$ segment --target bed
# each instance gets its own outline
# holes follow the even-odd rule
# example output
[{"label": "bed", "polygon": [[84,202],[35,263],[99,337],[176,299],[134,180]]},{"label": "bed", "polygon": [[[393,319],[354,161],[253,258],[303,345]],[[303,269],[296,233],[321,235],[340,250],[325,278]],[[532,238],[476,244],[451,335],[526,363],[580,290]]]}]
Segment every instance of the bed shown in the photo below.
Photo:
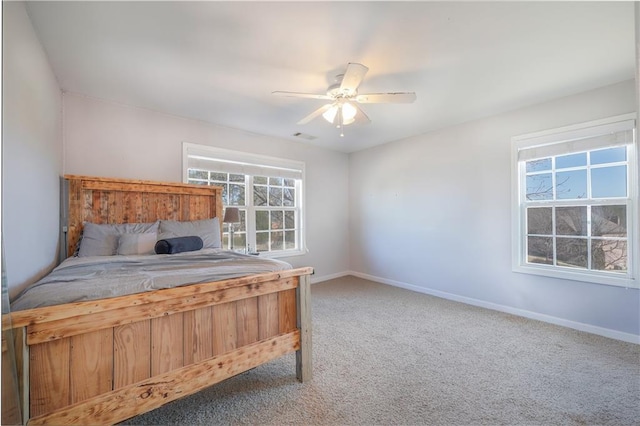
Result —
[{"label": "bed", "polygon": [[[69,302],[17,311],[3,317],[3,332],[13,330],[23,418],[29,424],[114,424],[186,396],[289,353],[295,352],[297,379],[304,382],[311,379],[310,278],[312,267],[283,269],[184,285],[98,299]],[[64,251],[73,256],[82,233],[83,223],[106,224],[144,223],[158,221],[195,221],[222,217],[221,188],[159,182],[74,176],[65,176],[64,183],[63,233]]]}]

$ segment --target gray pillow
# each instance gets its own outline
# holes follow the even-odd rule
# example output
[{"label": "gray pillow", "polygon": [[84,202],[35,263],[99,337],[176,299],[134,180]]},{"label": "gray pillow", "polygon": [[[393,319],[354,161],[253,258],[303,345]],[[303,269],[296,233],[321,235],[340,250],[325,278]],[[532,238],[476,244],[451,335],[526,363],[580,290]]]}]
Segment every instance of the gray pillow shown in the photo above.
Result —
[{"label": "gray pillow", "polygon": [[79,257],[94,256],[109,256],[117,254],[120,235],[125,234],[133,234],[146,233],[157,234],[159,225],[159,221],[149,223],[108,224],[95,224],[88,222],[84,222],[84,226],[78,254]]},{"label": "gray pillow", "polygon": [[160,220],[158,240],[180,237],[193,236],[197,236],[201,238],[203,242],[203,248],[221,248],[222,246],[219,221],[218,218],[190,221],[180,221]]},{"label": "gray pillow", "polygon": [[138,255],[155,254],[155,245],[157,241],[157,233],[125,233],[120,235],[118,243],[117,255]]}]

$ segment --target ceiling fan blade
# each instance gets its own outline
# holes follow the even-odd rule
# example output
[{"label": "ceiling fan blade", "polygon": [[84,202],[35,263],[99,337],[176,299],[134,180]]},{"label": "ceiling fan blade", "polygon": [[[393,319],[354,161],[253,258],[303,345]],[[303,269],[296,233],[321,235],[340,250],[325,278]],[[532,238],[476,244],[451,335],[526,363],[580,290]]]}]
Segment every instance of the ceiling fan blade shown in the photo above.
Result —
[{"label": "ceiling fan blade", "polygon": [[327,104],[323,106],[314,111],[310,114],[299,121],[298,122],[299,125],[306,124],[308,123],[328,110],[334,105],[332,104]]},{"label": "ceiling fan blade", "polygon": [[275,91],[271,94],[278,96],[294,97],[301,98],[307,98],[316,99],[329,100],[333,99],[333,98],[327,95],[319,94],[301,93],[297,92]]},{"label": "ceiling fan blade", "polygon": [[357,123],[362,124],[367,124],[371,122],[370,118],[367,115],[364,111],[357,103],[353,102],[352,101],[352,105],[354,105],[358,111],[358,113],[355,117]]},{"label": "ceiling fan blade", "polygon": [[361,83],[364,77],[368,70],[368,67],[358,63],[349,63],[346,71],[344,75],[340,86],[340,90],[344,93],[351,94],[355,93],[358,87]]},{"label": "ceiling fan blade", "polygon": [[414,92],[391,92],[389,93],[381,93],[361,94],[356,96],[355,99],[357,102],[364,103],[410,103],[414,102],[418,98]]}]

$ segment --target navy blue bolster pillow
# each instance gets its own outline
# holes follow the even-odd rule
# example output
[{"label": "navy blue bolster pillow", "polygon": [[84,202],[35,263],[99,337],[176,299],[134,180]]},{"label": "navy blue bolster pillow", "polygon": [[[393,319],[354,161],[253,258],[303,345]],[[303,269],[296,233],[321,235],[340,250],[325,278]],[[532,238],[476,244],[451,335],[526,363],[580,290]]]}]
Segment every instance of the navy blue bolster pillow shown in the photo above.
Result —
[{"label": "navy blue bolster pillow", "polygon": [[174,254],[183,252],[196,251],[203,248],[203,240],[197,236],[188,236],[184,237],[178,237],[158,240],[155,245],[155,254]]}]

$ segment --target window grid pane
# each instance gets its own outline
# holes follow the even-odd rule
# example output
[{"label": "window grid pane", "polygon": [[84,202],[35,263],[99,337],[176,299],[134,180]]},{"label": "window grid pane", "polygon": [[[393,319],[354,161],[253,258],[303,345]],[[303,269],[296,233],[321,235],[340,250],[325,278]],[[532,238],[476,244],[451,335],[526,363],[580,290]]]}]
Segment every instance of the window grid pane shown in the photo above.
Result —
[{"label": "window grid pane", "polygon": [[608,271],[614,271],[623,272],[627,270],[627,241],[619,239],[618,240],[608,239],[596,239],[594,238],[591,243],[592,268],[595,270]]},{"label": "window grid pane", "polygon": [[556,265],[560,266],[571,267],[586,269],[588,265],[587,266],[588,253],[587,238],[573,238],[557,237],[556,242]]},{"label": "window grid pane", "polygon": [[572,199],[626,198],[628,194],[628,161],[625,147],[615,147],[609,149],[589,151],[568,154],[525,162],[525,200],[530,201]]},{"label": "window grid pane", "polygon": [[299,230],[296,227],[296,210],[266,209],[256,209],[256,225],[257,247],[258,252],[297,249],[298,234]]},{"label": "window grid pane", "polygon": [[525,216],[525,261],[530,264],[537,264],[612,272],[627,272],[628,253],[627,204],[602,204],[602,199],[614,200],[628,198],[628,166],[625,146],[567,154],[524,162],[523,199],[522,204]]},{"label": "window grid pane", "polygon": [[219,186],[223,188],[223,205],[226,206],[230,205],[235,206],[245,206],[245,175],[234,174],[196,169],[188,169],[188,183],[207,185]]},{"label": "window grid pane", "polygon": [[256,248],[258,252],[289,250],[298,249],[298,230],[296,226],[297,220],[296,180],[292,179],[268,176],[254,176],[253,181],[253,198],[256,208],[255,212],[256,234]]},{"label": "window grid pane", "polygon": [[515,272],[625,287],[640,287],[640,246],[636,245],[640,224],[640,210],[639,206],[640,182],[637,178],[640,171],[640,156],[637,135],[637,117],[633,114],[625,114],[596,121],[512,137],[512,184],[514,205],[512,209],[512,265]]},{"label": "window grid pane", "polygon": [[627,272],[627,254],[628,232],[626,223],[627,205],[600,205],[578,206],[530,207],[526,208],[527,220],[526,262],[532,263],[615,272]]},{"label": "window grid pane", "polygon": [[[259,252],[274,252],[286,250],[295,250],[299,248],[298,207],[296,188],[298,184],[295,179],[272,176],[255,176],[195,169],[188,169],[188,183],[204,185],[213,185],[223,187],[223,205],[243,207],[239,210],[241,222],[234,225],[234,249],[250,248]],[[230,224],[223,224],[223,247],[230,249]],[[248,228],[255,230],[253,236],[249,235]],[[252,191],[247,191],[247,185],[251,186]]]}]

